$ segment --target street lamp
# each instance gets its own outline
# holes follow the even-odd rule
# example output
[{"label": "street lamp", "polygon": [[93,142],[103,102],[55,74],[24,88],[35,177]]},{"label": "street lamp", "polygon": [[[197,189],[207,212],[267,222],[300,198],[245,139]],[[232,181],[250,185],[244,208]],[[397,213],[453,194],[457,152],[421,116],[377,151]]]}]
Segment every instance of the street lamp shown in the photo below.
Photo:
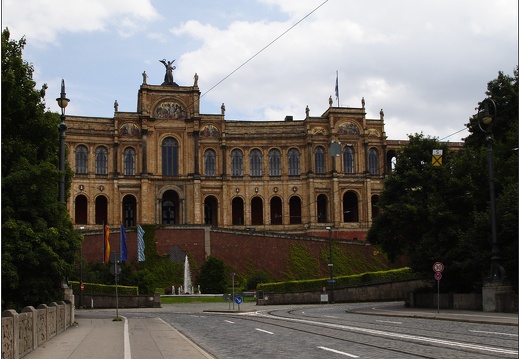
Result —
[{"label": "street lamp", "polygon": [[59,170],[61,174],[59,186],[59,202],[65,202],[65,132],[67,128],[65,121],[65,109],[68,104],[70,100],[66,97],[64,80],[62,78],[61,87],[61,92],[60,97],[56,99],[61,110],[61,115],[60,117],[61,121],[58,127],[59,132],[60,136],[59,153]]},{"label": "street lamp", "polygon": [[329,232],[329,264],[328,264],[330,276],[329,282],[330,292],[330,303],[334,303],[334,285],[333,272],[332,251],[332,228],[330,227],[326,227],[326,228]]},{"label": "street lamp", "polygon": [[479,128],[486,134],[488,169],[488,177],[490,196],[491,225],[492,245],[492,251],[490,277],[490,281],[501,281],[506,279],[506,274],[504,269],[501,264],[501,256],[497,240],[496,219],[496,210],[493,167],[493,146],[492,129],[496,116],[496,104],[492,99],[486,98],[479,104],[478,113],[477,115]]}]

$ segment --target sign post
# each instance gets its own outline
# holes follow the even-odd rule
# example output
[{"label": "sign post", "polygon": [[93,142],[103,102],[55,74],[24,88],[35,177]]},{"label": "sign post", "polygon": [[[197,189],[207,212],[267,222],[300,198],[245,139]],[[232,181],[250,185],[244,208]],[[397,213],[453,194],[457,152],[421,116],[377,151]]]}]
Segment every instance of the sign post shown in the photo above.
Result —
[{"label": "sign post", "polygon": [[438,314],[439,312],[440,292],[439,286],[442,275],[441,273],[444,269],[444,265],[440,262],[435,262],[433,266],[434,273],[435,271],[434,277],[437,282],[437,288],[438,296],[437,300]]}]

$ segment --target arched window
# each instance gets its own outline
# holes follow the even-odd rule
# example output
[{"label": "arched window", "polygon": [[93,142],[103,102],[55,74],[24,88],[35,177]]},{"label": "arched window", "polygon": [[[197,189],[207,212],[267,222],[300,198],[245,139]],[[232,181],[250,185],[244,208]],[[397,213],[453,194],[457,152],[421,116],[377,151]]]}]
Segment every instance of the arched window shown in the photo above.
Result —
[{"label": "arched window", "polygon": [[213,149],[209,149],[205,151],[204,155],[205,175],[208,176],[215,176],[216,174],[216,153]]},{"label": "arched window", "polygon": [[231,175],[234,176],[242,176],[243,174],[243,155],[241,150],[237,149],[236,149],[231,152]]},{"label": "arched window", "polygon": [[251,224],[254,225],[263,225],[263,201],[261,197],[256,196],[251,199]]},{"label": "arched window", "polygon": [[108,223],[108,204],[107,197],[101,195],[96,198],[95,203],[95,224],[104,224]]},{"label": "arched window", "polygon": [[346,146],[343,151],[343,157],[344,173],[351,174],[355,173],[354,172],[354,152],[352,147],[350,146]]},{"label": "arched window", "polygon": [[300,224],[302,223],[301,210],[301,199],[297,196],[292,196],[289,201],[290,219],[290,224]]},{"label": "arched window", "polygon": [[136,173],[136,157],[135,150],[129,147],[125,149],[124,154],[124,175],[135,175]]},{"label": "arched window", "polygon": [[83,145],[79,145],[76,149],[75,156],[75,163],[76,169],[75,173],[78,174],[87,174],[88,172],[88,151],[87,147]]},{"label": "arched window", "polygon": [[270,200],[270,204],[271,224],[274,225],[279,225],[283,224],[283,207],[281,198],[277,196],[275,196]]},{"label": "arched window", "polygon": [[352,191],[349,191],[344,194],[343,199],[343,222],[359,222],[358,208],[359,204],[358,203],[358,197],[356,193]]},{"label": "arched window", "polygon": [[177,176],[178,174],[179,163],[178,158],[178,142],[175,138],[170,137],[163,139],[162,146],[162,176]]},{"label": "arched window", "polygon": [[327,211],[328,203],[328,199],[326,195],[322,194],[318,195],[316,204],[317,206],[317,222],[320,223],[324,223],[328,222],[328,209]]},{"label": "arched window", "polygon": [[316,147],[314,155],[315,155],[315,173],[318,174],[325,174],[325,152],[324,148],[320,146],[321,147]]},{"label": "arched window", "polygon": [[75,200],[75,224],[88,224],[88,201],[86,196],[82,195],[78,195]]},{"label": "arched window", "polygon": [[261,150],[255,149],[250,152],[250,176],[262,176],[262,155],[260,151]]},{"label": "arched window", "polygon": [[131,195],[126,195],[123,199],[123,206],[122,210],[123,220],[124,225],[126,228],[131,227],[136,225],[136,210],[137,202],[135,197]]},{"label": "arched window", "polygon": [[101,146],[96,148],[96,163],[95,161],[96,167],[96,174],[103,175],[109,174],[108,173],[108,152],[106,148]]},{"label": "arched window", "polygon": [[289,150],[288,155],[289,175],[289,176],[293,175],[300,175],[300,153],[297,149],[293,148]]},{"label": "arched window", "polygon": [[269,175],[272,176],[281,176],[281,152],[277,149],[273,149],[269,151]]},{"label": "arched window", "polygon": [[244,203],[243,199],[239,197],[235,197],[232,201],[232,224],[235,225],[244,225]]},{"label": "arched window", "polygon": [[374,148],[369,149],[369,157],[368,155],[369,165],[369,173],[372,175],[378,175],[379,173],[378,155],[378,151]]}]

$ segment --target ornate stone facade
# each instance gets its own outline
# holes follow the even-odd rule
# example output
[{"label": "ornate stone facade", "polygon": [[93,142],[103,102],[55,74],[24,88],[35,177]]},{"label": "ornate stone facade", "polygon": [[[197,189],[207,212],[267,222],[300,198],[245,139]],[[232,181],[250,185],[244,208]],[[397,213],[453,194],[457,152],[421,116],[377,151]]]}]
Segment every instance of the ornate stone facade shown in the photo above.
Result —
[{"label": "ornate stone facade", "polygon": [[294,233],[310,233],[332,227],[336,231],[356,232],[350,237],[362,239],[377,212],[375,205],[382,190],[384,177],[390,170],[391,159],[401,143],[394,142],[389,148],[385,132],[383,115],[376,119],[367,119],[364,104],[359,108],[328,106],[321,116],[311,117],[307,108],[304,120],[293,120],[291,115],[280,121],[226,121],[224,103],[220,114],[199,114],[200,93],[196,80],[193,86],[174,86],[142,84],[138,92],[137,112],[119,112],[116,106],[113,118],[67,116],[66,144],[68,148],[68,160],[75,173],[67,205],[76,225],[92,229],[105,223],[112,227],[123,223],[128,228],[140,224],[203,224],[226,228],[271,230]]}]

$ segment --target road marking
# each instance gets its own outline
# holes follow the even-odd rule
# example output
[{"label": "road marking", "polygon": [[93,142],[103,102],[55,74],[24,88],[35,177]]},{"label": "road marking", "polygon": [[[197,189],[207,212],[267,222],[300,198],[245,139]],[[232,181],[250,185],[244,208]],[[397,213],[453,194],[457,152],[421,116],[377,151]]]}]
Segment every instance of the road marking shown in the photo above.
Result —
[{"label": "road marking", "polygon": [[255,328],[255,330],[269,334],[274,335],[274,333],[272,332],[257,328]]},{"label": "road marking", "polygon": [[128,318],[124,317],[122,317],[124,320],[124,359],[131,359],[131,350],[129,336],[128,322]]},{"label": "road marking", "polygon": [[485,346],[477,344],[466,343],[434,338],[390,332],[365,328],[349,326],[337,324],[300,319],[281,317],[274,317],[267,314],[262,314],[259,316],[264,316],[271,319],[282,320],[322,326],[352,331],[387,337],[397,338],[420,342],[432,343],[440,345],[444,345],[450,347],[456,347],[491,352],[514,355],[518,355],[518,350],[500,348],[496,347]]},{"label": "road marking", "polygon": [[344,352],[343,352],[333,349],[321,346],[318,346],[318,348],[323,350],[332,352],[334,353],[343,355],[354,358],[358,358],[360,356],[358,356]]},{"label": "road marking", "polygon": [[518,334],[513,334],[497,332],[482,331],[474,330],[469,330],[469,332],[480,333],[491,334],[502,335],[509,336],[513,336],[518,337]]},{"label": "road marking", "polygon": [[375,320],[378,322],[388,323],[395,324],[402,324],[402,322],[393,321],[379,320]]},{"label": "road marking", "polygon": [[234,324],[234,322],[233,321],[225,320],[224,321],[228,323]]},{"label": "road marking", "polygon": [[324,317],[336,319],[338,319],[338,317],[334,316],[325,315]]}]

